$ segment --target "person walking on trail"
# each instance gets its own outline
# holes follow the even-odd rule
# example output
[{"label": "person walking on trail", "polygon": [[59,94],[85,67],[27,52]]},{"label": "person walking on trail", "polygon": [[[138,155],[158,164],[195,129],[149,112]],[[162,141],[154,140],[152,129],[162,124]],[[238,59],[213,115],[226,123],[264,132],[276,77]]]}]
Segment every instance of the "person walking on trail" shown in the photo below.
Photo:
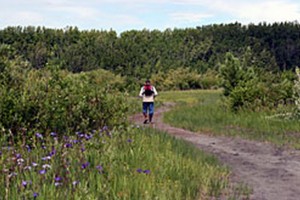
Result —
[{"label": "person walking on trail", "polygon": [[151,86],[150,80],[146,80],[145,83],[145,84],[141,89],[139,95],[143,100],[143,104],[142,104],[144,119],[144,124],[151,123],[152,123],[152,119],[154,114],[154,100],[155,98],[158,94],[155,87],[152,84]]}]

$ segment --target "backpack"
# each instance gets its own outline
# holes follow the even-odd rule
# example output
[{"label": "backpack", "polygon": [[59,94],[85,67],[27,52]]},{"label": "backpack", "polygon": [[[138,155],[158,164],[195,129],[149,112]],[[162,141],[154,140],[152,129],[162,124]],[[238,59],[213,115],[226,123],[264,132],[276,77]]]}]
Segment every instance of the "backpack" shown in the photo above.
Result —
[{"label": "backpack", "polygon": [[143,94],[145,94],[145,96],[152,96],[154,92],[151,85],[144,85],[144,90]]}]

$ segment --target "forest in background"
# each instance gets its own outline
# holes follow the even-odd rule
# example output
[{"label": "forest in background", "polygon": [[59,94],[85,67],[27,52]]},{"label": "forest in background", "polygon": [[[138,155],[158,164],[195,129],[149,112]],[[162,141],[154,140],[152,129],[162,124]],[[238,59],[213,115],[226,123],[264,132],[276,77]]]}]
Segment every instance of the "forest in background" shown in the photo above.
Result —
[{"label": "forest in background", "polygon": [[202,73],[210,69],[218,70],[219,63],[224,60],[226,52],[231,52],[238,57],[244,54],[247,48],[251,48],[254,58],[251,62],[258,67],[272,71],[280,71],[293,69],[300,64],[300,24],[296,22],[284,22],[269,24],[263,23],[256,25],[252,24],[244,25],[239,23],[212,25],[193,28],[179,29],[168,29],[164,31],[154,30],[131,30],[123,32],[119,35],[113,30],[80,30],[76,27],[68,27],[64,29],[53,29],[42,27],[10,27],[0,30],[0,44],[8,45],[13,53],[9,56],[20,56],[29,63],[32,68],[39,69],[51,65],[55,65],[73,72],[88,71],[101,68],[115,72],[125,76],[141,79],[160,72],[166,72],[182,67],[189,68]]}]

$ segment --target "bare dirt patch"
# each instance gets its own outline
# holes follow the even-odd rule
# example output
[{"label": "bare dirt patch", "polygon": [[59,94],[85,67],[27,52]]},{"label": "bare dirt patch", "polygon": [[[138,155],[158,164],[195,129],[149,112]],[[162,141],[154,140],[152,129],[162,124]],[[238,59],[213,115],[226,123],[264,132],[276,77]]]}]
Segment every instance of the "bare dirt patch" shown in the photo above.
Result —
[{"label": "bare dirt patch", "polygon": [[[163,123],[162,118],[163,113],[171,109],[172,104],[167,104],[156,110],[154,120],[155,122],[152,127],[166,132],[178,138],[180,138],[190,142],[200,149],[201,149],[216,156],[221,162],[229,167],[232,171],[234,180],[238,182],[243,182],[252,188],[253,192],[250,197],[250,199],[257,200],[296,200],[300,199],[300,151],[276,147],[269,143],[245,140],[245,139],[220,136],[211,136],[182,129],[173,127],[167,124]],[[141,114],[137,114],[131,118],[136,124],[142,125],[143,118]]]}]

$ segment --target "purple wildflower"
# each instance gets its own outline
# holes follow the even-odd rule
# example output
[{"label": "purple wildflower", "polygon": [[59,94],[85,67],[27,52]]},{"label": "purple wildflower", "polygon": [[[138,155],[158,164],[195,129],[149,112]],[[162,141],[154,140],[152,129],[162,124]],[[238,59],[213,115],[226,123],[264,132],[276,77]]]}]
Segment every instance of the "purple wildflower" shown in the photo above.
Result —
[{"label": "purple wildflower", "polygon": [[103,167],[101,165],[97,165],[99,166],[96,166],[96,168],[100,174],[101,173],[103,172]]},{"label": "purple wildflower", "polygon": [[76,133],[79,138],[82,138],[86,135],[84,133],[80,132],[76,132]]},{"label": "purple wildflower", "polygon": [[32,162],[32,166],[34,167],[38,166],[38,164],[34,162]]},{"label": "purple wildflower", "polygon": [[22,186],[25,187],[26,187],[28,183],[26,183],[28,182],[23,180],[22,182]]},{"label": "purple wildflower", "polygon": [[81,152],[84,152],[86,150],[84,146],[81,147]]},{"label": "purple wildflower", "polygon": [[140,168],[136,170],[138,173],[150,174],[151,171],[147,169],[148,170],[143,170]]},{"label": "purple wildflower", "polygon": [[57,182],[63,181],[62,180],[62,178],[60,176],[56,175],[54,179],[56,183]]},{"label": "purple wildflower", "polygon": [[74,133],[78,136],[81,134],[83,134],[79,131],[78,131]]},{"label": "purple wildflower", "polygon": [[34,192],[33,195],[34,199],[38,197],[39,195],[39,193]]},{"label": "purple wildflower", "polygon": [[67,148],[72,148],[74,146],[70,143],[66,143],[65,146]]},{"label": "purple wildflower", "polygon": [[88,167],[90,163],[88,162],[84,163],[83,163],[81,167],[82,169],[86,169]]},{"label": "purple wildflower", "polygon": [[107,131],[108,129],[107,125],[106,127],[105,125],[102,129],[102,131]]},{"label": "purple wildflower", "polygon": [[80,143],[80,140],[73,140],[72,143],[76,144]]},{"label": "purple wildflower", "polygon": [[31,152],[31,147],[28,145],[24,146],[26,147],[28,152]]},{"label": "purple wildflower", "polygon": [[43,139],[43,135],[39,133],[36,133],[35,136],[40,139]]},{"label": "purple wildflower", "polygon": [[16,159],[20,159],[22,157],[21,154],[17,153],[16,155]]},{"label": "purple wildflower", "polygon": [[62,178],[60,176],[56,175],[54,179],[55,180],[55,184],[54,182],[55,186],[57,186],[62,185],[61,180],[62,182]]},{"label": "purple wildflower", "polygon": [[2,155],[2,151],[0,151],[0,157]]},{"label": "purple wildflower", "polygon": [[51,155],[51,157],[56,154],[56,151],[54,146],[52,146],[52,150],[49,154],[50,157]]},{"label": "purple wildflower", "polygon": [[51,160],[51,156],[45,156],[47,157],[43,157],[42,160],[44,161]]},{"label": "purple wildflower", "polygon": [[29,185],[30,184],[32,184],[32,181],[24,181],[23,179],[22,184],[22,186],[25,187]]},{"label": "purple wildflower", "polygon": [[132,139],[128,139],[127,142],[130,143],[132,142]]},{"label": "purple wildflower", "polygon": [[85,134],[84,136],[86,140],[90,140],[92,137],[92,135],[90,134]]},{"label": "purple wildflower", "polygon": [[55,137],[57,137],[57,133],[53,132],[52,133],[51,131],[50,136]]},{"label": "purple wildflower", "polygon": [[54,154],[55,156],[56,151],[51,151],[49,154],[49,155],[51,158]]},{"label": "purple wildflower", "polygon": [[44,174],[46,173],[46,169],[43,169],[38,172],[43,175]]}]

